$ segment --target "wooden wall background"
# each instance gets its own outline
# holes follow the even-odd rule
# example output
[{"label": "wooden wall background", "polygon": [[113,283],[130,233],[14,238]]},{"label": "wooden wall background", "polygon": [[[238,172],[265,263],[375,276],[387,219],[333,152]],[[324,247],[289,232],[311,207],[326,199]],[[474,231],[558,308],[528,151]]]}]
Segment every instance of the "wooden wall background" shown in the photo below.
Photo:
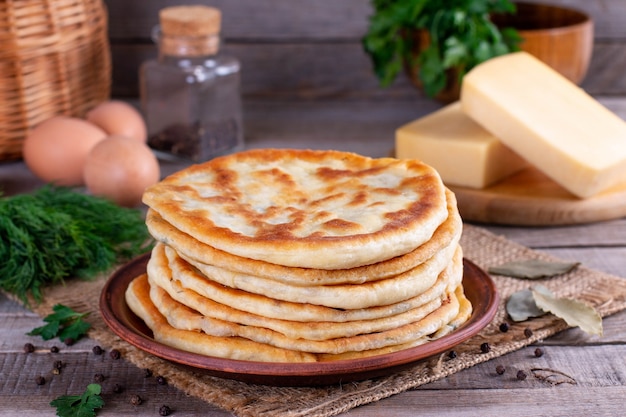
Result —
[{"label": "wooden wall background", "polygon": [[[390,88],[380,88],[372,72],[368,56],[363,51],[360,41],[366,30],[371,9],[369,0],[196,0],[192,3],[211,5],[222,9],[225,52],[237,56],[242,62],[242,92],[245,99],[278,100],[427,100],[414,89],[403,75]],[[169,5],[182,3],[169,0],[105,0],[109,11],[110,38],[113,57],[113,96],[137,97],[137,69],[142,61],[156,56],[156,48],[150,38],[151,28],[158,22],[158,10]],[[621,95],[626,93],[626,0],[531,0],[574,7],[589,13],[594,19],[596,40],[590,70],[582,86],[591,94],[600,96]]]}]

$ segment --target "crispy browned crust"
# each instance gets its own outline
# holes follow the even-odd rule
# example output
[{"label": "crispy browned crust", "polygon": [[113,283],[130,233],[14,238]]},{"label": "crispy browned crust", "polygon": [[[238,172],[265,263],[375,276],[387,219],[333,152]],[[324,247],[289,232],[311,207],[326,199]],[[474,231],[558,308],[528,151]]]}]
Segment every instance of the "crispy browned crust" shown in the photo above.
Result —
[{"label": "crispy browned crust", "polygon": [[444,186],[436,170],[416,160],[374,159],[346,152],[329,151],[264,149],[247,151],[223,157],[182,170],[146,190],[143,201],[170,224],[201,242],[239,256],[287,266],[326,269],[344,269],[375,263],[408,253],[429,240],[435,231],[448,216]]}]

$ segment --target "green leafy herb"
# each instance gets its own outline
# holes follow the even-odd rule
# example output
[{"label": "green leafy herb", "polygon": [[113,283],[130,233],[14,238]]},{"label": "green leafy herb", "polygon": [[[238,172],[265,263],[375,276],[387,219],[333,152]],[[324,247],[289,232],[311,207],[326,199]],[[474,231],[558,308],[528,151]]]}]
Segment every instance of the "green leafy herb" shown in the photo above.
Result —
[{"label": "green leafy herb", "polygon": [[50,405],[57,408],[56,414],[60,417],[92,417],[96,416],[95,410],[104,407],[104,401],[100,395],[101,391],[101,386],[98,384],[89,384],[82,395],[69,395],[61,396],[53,400]]},{"label": "green leafy herb", "polygon": [[578,262],[564,262],[548,261],[537,259],[528,259],[530,260],[508,262],[488,269],[489,273],[517,278],[532,279],[546,278],[567,273],[581,264]]},{"label": "green leafy herb", "polygon": [[88,195],[64,187],[45,186],[31,194],[0,198],[0,288],[14,294],[27,304],[29,293],[39,303],[42,299],[42,289],[44,285],[58,283],[69,277],[89,278],[112,267],[118,262],[128,259],[148,250],[151,242],[141,211],[121,207],[104,199]]},{"label": "green leafy herb", "polygon": [[91,325],[83,320],[89,313],[78,313],[66,306],[58,304],[53,307],[53,313],[44,318],[46,325],[34,329],[27,335],[35,336],[39,335],[46,341],[58,336],[62,342],[69,338],[74,340],[78,340],[86,334]]},{"label": "green leafy herb", "polygon": [[[500,29],[489,19],[492,13],[515,13],[515,6],[510,0],[372,0],[375,12],[370,18],[368,31],[362,40],[364,49],[371,57],[375,73],[383,86],[389,85],[405,65],[419,68],[419,77],[427,94],[432,97],[443,89],[447,81],[447,70],[455,68],[460,78],[476,65],[489,59],[518,49],[518,45],[521,40],[517,31],[511,28]],[[428,46],[415,56],[415,38],[409,34],[416,30],[426,30],[430,39]]]}]

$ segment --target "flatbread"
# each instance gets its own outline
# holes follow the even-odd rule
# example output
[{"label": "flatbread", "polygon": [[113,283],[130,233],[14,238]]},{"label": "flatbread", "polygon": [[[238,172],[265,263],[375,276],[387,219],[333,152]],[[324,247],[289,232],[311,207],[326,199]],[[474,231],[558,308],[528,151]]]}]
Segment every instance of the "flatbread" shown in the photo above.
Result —
[{"label": "flatbread", "polygon": [[416,296],[401,302],[389,305],[372,307],[363,309],[340,309],[304,303],[295,303],[281,300],[228,287],[208,279],[195,268],[181,258],[173,251],[168,251],[169,255],[164,259],[165,248],[160,244],[156,244],[149,264],[150,275],[155,277],[162,276],[166,279],[173,279],[185,289],[189,289],[218,304],[230,306],[242,311],[269,318],[305,322],[343,322],[361,320],[372,320],[400,314],[422,305],[457,287],[461,282],[463,274],[462,260],[456,259],[442,271],[433,286]]},{"label": "flatbread", "polygon": [[[149,281],[153,287],[160,287],[175,300],[201,313],[207,321],[214,323],[203,329],[207,333],[219,336],[224,335],[237,335],[254,339],[248,332],[248,328],[266,328],[293,339],[324,340],[353,336],[360,334],[385,331],[417,321],[429,314],[441,305],[442,301],[448,297],[449,291],[444,291],[423,304],[402,313],[372,320],[360,320],[345,322],[337,322],[317,321],[301,322],[293,321],[286,315],[279,319],[266,317],[246,312],[230,306],[218,303],[201,295],[194,291],[182,287],[179,282],[168,277],[166,269],[158,269],[151,266],[148,271]],[[233,323],[239,325],[244,325],[242,329],[221,326],[221,322]],[[155,304],[166,317],[170,317],[159,303],[153,298]],[[295,348],[294,346],[277,345],[282,347]],[[306,304],[300,306],[306,309]]]},{"label": "flatbread", "polygon": [[438,173],[431,167],[416,160],[401,160],[390,158],[374,159],[347,152],[279,149],[257,149],[229,155],[183,169],[144,191],[143,201],[174,227],[201,242],[237,256],[293,267],[328,269],[344,269],[373,264],[411,252],[428,241],[448,216],[445,188]]},{"label": "flatbread", "polygon": [[[341,309],[360,309],[393,304],[410,299],[424,292],[436,282],[438,276],[452,261],[456,254],[457,259],[462,258],[462,249],[455,240],[453,244],[437,253],[430,259],[410,270],[391,278],[375,281],[369,281],[362,284],[348,284],[329,286],[311,286],[307,287],[293,286],[269,279],[250,275],[242,274],[209,265],[203,264],[181,257],[196,268],[207,278],[223,285],[280,300],[298,303],[306,303]],[[172,253],[173,249],[166,247],[166,255]]]},{"label": "flatbread", "polygon": [[151,301],[149,296],[150,288],[146,274],[142,274],[133,280],[129,285],[125,294],[126,301],[130,309],[152,330],[155,340],[166,345],[183,350],[208,356],[247,361],[280,362],[284,363],[315,362],[317,356],[303,352],[291,351],[252,341],[248,339],[233,337],[219,337],[211,336],[201,332],[180,330],[172,327],[156,308]]},{"label": "flatbread", "polygon": [[[394,345],[409,343],[435,332],[444,326],[459,313],[459,303],[455,294],[449,294],[446,300],[427,314],[420,314],[415,317],[415,321],[379,332],[361,334],[324,340],[308,340],[302,337],[288,337],[282,334],[264,328],[240,325],[224,321],[207,318],[199,312],[175,300],[163,289],[157,286],[151,286],[150,297],[153,304],[167,320],[170,325],[181,330],[201,331],[210,335],[217,327],[220,334],[231,332],[231,336],[238,336],[247,338],[261,343],[292,350],[320,353],[338,354],[348,352],[378,349]],[[331,323],[336,326],[342,323]]]},{"label": "flatbread", "polygon": [[182,232],[164,220],[158,213],[150,208],[147,213],[146,224],[151,234],[156,240],[164,243],[173,248],[187,259],[240,273],[273,279],[287,284],[304,286],[319,285],[354,284],[393,277],[407,271],[422,263],[444,248],[450,245],[453,240],[457,240],[462,232],[462,221],[458,211],[456,199],[453,193],[446,189],[448,217],[437,229],[430,240],[408,253],[378,263],[347,269],[330,270],[294,267],[289,267],[237,256],[220,250],[201,242]]}]

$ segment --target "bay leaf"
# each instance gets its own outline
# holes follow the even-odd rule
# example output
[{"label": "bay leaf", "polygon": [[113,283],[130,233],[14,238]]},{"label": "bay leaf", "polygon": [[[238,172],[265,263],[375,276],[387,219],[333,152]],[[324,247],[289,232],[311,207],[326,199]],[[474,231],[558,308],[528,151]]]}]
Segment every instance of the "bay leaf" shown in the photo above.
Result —
[{"label": "bay leaf", "polygon": [[532,288],[532,294],[537,306],[544,311],[549,312],[562,319],[570,326],[577,327],[589,334],[601,336],[603,334],[602,319],[598,312],[594,309],[586,304],[578,300],[570,298],[560,298],[556,297],[544,286],[539,285]]},{"label": "bay leaf", "polygon": [[529,289],[524,289],[511,294],[506,303],[506,311],[513,321],[517,322],[524,321],[530,318],[539,317],[547,313],[538,307],[537,307],[532,291]]},{"label": "bay leaf", "polygon": [[525,279],[534,279],[545,278],[563,274],[569,272],[578,266],[580,262],[566,262],[548,261],[537,259],[530,259],[521,261],[513,261],[489,268],[487,272],[494,274]]}]

